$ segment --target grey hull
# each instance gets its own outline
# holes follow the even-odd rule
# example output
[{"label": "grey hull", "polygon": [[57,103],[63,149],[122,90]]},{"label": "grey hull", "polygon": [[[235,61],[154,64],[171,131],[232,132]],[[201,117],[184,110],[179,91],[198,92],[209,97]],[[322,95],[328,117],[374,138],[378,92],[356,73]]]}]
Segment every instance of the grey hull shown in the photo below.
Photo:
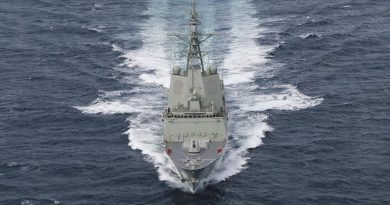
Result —
[{"label": "grey hull", "polygon": [[201,169],[196,170],[192,170],[186,169],[176,166],[177,169],[179,173],[177,174],[180,176],[183,183],[187,183],[190,190],[193,193],[197,192],[202,185],[203,181],[210,173],[213,169],[215,165],[217,160],[216,161]]}]

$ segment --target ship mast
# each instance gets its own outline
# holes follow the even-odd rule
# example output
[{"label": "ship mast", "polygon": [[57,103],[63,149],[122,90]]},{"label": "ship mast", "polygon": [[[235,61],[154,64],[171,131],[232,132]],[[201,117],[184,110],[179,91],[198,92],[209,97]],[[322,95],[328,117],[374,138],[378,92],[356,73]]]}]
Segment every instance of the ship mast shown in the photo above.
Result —
[{"label": "ship mast", "polygon": [[189,50],[187,60],[187,70],[190,69],[194,69],[194,65],[199,65],[200,62],[200,67],[204,72],[204,67],[201,50],[200,47],[199,34],[197,31],[197,26],[201,23],[198,19],[198,15],[196,11],[196,3],[194,0],[192,3],[191,19],[189,22],[189,24],[191,28],[190,40],[189,45],[190,43]]},{"label": "ship mast", "polygon": [[198,19],[198,15],[196,9],[196,4],[195,0],[193,0],[192,3],[191,18],[189,22],[189,25],[191,29],[191,31],[189,35],[189,38],[183,38],[183,34],[172,34],[177,37],[181,40],[187,43],[188,43],[189,47],[188,50],[186,66],[187,76],[191,78],[191,92],[194,91],[194,70],[201,69],[201,74],[205,71],[204,67],[203,56],[202,52],[200,48],[200,44],[201,44],[215,34],[204,34],[198,33],[197,26],[201,23]]}]

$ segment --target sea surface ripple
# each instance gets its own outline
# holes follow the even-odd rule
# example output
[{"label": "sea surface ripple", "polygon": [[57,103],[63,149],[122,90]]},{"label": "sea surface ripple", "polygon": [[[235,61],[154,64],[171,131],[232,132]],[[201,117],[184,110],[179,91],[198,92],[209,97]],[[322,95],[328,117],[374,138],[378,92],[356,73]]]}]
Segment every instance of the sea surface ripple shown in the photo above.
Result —
[{"label": "sea surface ripple", "polygon": [[73,1],[47,0],[16,0],[0,2],[0,204],[38,205],[43,204],[235,204],[379,204],[390,204],[390,60],[390,2],[385,0],[294,1],[270,0],[221,0],[198,1],[202,32],[218,32],[217,36],[202,47],[213,52],[205,62],[216,62],[223,70],[229,112],[229,139],[226,154],[205,182],[202,191],[192,195],[175,175],[163,152],[160,114],[166,103],[166,90],[169,83],[169,68],[175,64],[184,64],[177,56],[186,47],[176,39],[168,35],[173,32],[185,32],[190,7],[189,2],[166,0],[155,1],[149,0],[126,1],[116,0]]}]

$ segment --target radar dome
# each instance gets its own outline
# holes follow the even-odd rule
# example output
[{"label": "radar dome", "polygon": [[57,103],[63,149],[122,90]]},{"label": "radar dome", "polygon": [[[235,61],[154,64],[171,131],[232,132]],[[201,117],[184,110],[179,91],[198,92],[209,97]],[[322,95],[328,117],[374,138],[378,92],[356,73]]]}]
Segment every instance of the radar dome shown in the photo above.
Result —
[{"label": "radar dome", "polygon": [[176,66],[178,65],[174,66],[173,65],[172,72],[174,75],[179,75],[180,74],[180,70],[181,70],[180,66]]},{"label": "radar dome", "polygon": [[209,73],[212,74],[216,74],[217,72],[217,66],[215,64],[211,64],[209,67]]}]

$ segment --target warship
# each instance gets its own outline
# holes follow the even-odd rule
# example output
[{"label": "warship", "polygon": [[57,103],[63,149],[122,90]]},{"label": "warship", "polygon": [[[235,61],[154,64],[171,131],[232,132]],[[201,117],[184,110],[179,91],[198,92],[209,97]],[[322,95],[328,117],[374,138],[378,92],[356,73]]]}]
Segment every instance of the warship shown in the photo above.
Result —
[{"label": "warship", "polygon": [[203,60],[204,55],[200,47],[203,42],[210,38],[214,34],[201,34],[197,29],[200,23],[196,9],[195,1],[193,1],[189,25],[191,29],[189,34],[184,35],[178,34],[173,34],[187,43],[189,47],[185,66],[173,66],[171,72],[167,106],[162,114],[164,142],[165,153],[173,164],[176,169],[176,173],[180,178],[183,183],[187,183],[189,188],[192,192],[196,192],[199,188],[203,181],[209,174],[223,154],[226,142],[228,138],[227,125],[227,111],[225,107],[225,101],[223,79],[220,78],[216,64],[209,64],[206,69]]}]

